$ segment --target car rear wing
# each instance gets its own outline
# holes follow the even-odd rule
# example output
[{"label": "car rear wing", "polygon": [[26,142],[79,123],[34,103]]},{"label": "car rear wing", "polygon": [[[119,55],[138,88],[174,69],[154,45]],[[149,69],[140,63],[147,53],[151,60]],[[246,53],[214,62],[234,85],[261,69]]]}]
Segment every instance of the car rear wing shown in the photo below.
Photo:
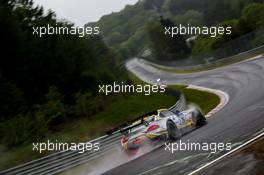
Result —
[{"label": "car rear wing", "polygon": [[154,115],[157,115],[158,113],[157,111],[154,111],[147,113],[136,118],[121,125],[110,130],[106,132],[107,135],[111,135],[116,132],[121,132],[122,134],[126,134],[127,132],[133,128],[137,127],[145,123],[146,123],[146,119]]}]

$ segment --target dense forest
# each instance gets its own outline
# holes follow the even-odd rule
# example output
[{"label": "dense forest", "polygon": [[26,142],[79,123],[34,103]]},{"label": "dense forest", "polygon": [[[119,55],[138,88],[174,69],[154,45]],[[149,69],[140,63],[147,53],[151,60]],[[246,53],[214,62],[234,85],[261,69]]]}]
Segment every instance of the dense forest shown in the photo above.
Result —
[{"label": "dense forest", "polygon": [[[101,26],[103,38],[109,46],[119,49],[126,58],[140,54],[147,49],[151,49],[154,56],[158,59],[175,59],[187,57],[191,55],[196,55],[208,52],[221,47],[224,43],[244,35],[257,29],[263,28],[264,10],[263,0],[181,0],[142,0],[135,4],[126,6],[124,10],[102,17],[96,24]],[[181,24],[185,25],[189,24],[192,26],[232,26],[232,35],[227,36],[223,35],[215,38],[205,36],[201,36],[193,43],[189,54],[181,53],[181,49],[186,50],[183,43],[182,48],[176,44],[176,49],[174,53],[168,53],[168,55],[164,55],[163,45],[166,49],[168,41],[169,40],[163,37],[161,28],[163,25],[160,19],[161,15],[165,19],[170,20],[174,26]],[[153,38],[153,32],[155,32],[159,38]],[[173,43],[181,43],[182,38],[178,37],[179,41]],[[192,36],[182,36],[185,39]],[[172,56],[174,55],[179,55],[178,57]],[[169,41],[170,43],[174,41]]]},{"label": "dense forest", "polygon": [[111,83],[118,79],[126,79],[126,74],[120,67],[120,62],[121,58],[117,51],[108,48],[99,36],[87,36],[81,39],[76,35],[46,35],[41,38],[33,34],[32,26],[43,26],[47,24],[55,26],[74,26],[69,22],[62,22],[57,20],[55,14],[51,11],[44,15],[43,7],[35,6],[32,0],[20,0],[10,1],[0,0],[0,33],[1,37],[0,50],[1,55],[0,61],[0,135],[1,145],[15,146],[25,142],[35,141],[44,137],[50,131],[54,130],[59,123],[64,122],[69,122],[79,117],[90,117],[98,111],[102,110],[109,101],[119,97],[112,97],[108,100],[106,97],[98,95],[98,84]]}]

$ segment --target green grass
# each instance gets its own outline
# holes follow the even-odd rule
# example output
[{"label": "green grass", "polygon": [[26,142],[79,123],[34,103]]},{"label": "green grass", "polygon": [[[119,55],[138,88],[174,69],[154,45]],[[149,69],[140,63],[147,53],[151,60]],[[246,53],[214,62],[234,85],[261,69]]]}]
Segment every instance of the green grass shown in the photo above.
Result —
[{"label": "green grass", "polygon": [[[70,122],[67,122],[58,126],[57,131],[53,133],[49,133],[46,138],[52,141],[67,142],[83,142],[104,135],[106,131],[125,122],[134,119],[143,114],[162,108],[168,108],[173,105],[174,105],[177,100],[177,97],[167,94],[154,94],[147,96],[143,94],[132,94],[119,97],[119,100],[114,101],[101,112],[96,115],[89,118],[83,118],[75,119]],[[0,169],[5,169],[49,154],[52,152],[46,152],[42,154],[37,153],[32,151],[32,144],[25,144],[11,149],[0,148],[1,157],[0,158]],[[186,86],[179,85],[175,86],[171,86],[168,88],[179,90],[183,92],[189,102],[198,104],[205,113],[209,112],[213,108],[219,103],[219,98],[215,95],[210,93],[198,91],[198,90],[187,89]],[[131,74],[130,76],[133,82],[137,84],[146,84]]]},{"label": "green grass", "polygon": [[216,107],[220,102],[220,98],[216,95],[208,92],[196,90],[197,89],[189,89],[185,87],[187,86],[176,85],[172,86],[168,86],[173,89],[179,90],[185,95],[187,102],[191,103],[195,103],[195,104],[199,105],[199,106],[202,110],[204,114],[206,114]]},{"label": "green grass", "polygon": [[[168,86],[168,88],[180,91],[185,95],[187,102],[192,103],[199,105],[203,112],[206,114],[212,110],[214,108],[220,103],[220,98],[216,95],[208,92],[196,90],[194,89],[188,89],[186,85],[170,85],[172,86]],[[134,83],[146,83],[136,77],[134,75],[130,74],[130,78],[132,79]]]},{"label": "green grass", "polygon": [[[49,133],[46,138],[50,140],[55,142],[57,140],[60,142],[83,142],[104,135],[106,131],[125,122],[135,118],[148,112],[153,111],[160,108],[167,108],[173,105],[177,101],[176,97],[165,94],[155,94],[148,96],[141,94],[135,94],[122,97],[118,100],[112,103],[103,111],[94,116],[91,117],[91,119],[83,118],[77,119],[66,123],[61,125],[57,128],[57,132],[53,133]],[[50,154],[50,152],[46,152],[42,154],[37,153],[32,151],[32,144],[25,144],[12,149],[0,148],[1,155],[0,160],[0,169],[5,169],[43,156]],[[45,143],[47,140],[44,140]]]}]

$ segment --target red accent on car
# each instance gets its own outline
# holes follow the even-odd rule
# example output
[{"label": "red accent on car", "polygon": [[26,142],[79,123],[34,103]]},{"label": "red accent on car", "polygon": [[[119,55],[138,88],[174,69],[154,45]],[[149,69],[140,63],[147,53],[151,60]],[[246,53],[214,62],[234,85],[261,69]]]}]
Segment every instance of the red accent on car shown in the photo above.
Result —
[{"label": "red accent on car", "polygon": [[141,140],[138,138],[136,138],[134,142],[134,144],[140,145],[141,144]]},{"label": "red accent on car", "polygon": [[121,139],[121,143],[123,144],[127,142],[128,141],[128,137],[127,139],[124,135]]},{"label": "red accent on car", "polygon": [[147,132],[150,132],[159,128],[159,125],[155,124],[151,125],[147,130]]}]

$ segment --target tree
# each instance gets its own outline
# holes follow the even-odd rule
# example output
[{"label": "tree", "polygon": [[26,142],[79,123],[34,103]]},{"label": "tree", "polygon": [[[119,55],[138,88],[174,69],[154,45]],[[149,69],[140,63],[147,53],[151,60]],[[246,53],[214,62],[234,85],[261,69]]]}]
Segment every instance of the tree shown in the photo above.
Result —
[{"label": "tree", "polygon": [[187,45],[183,36],[181,35],[177,35],[173,37],[169,36],[170,35],[165,35],[165,27],[174,27],[174,24],[168,19],[163,19],[163,17],[161,17],[159,23],[157,22],[150,23],[148,24],[146,29],[149,37],[150,43],[150,47],[156,58],[157,59],[164,60],[179,59],[186,58],[190,52],[190,50]]},{"label": "tree", "polygon": [[149,10],[155,10],[159,12],[161,12],[162,7],[165,1],[166,0],[146,0],[144,3],[144,9]]},{"label": "tree", "polygon": [[[13,1],[0,1],[0,33],[1,37],[0,48],[0,96],[1,100],[0,105],[0,126],[10,126],[10,132],[1,132],[1,136],[4,140],[10,137],[15,138],[9,142],[12,145],[17,145],[27,141],[32,138],[34,133],[35,138],[42,138],[49,132],[53,132],[53,128],[70,119],[74,118],[80,114],[73,110],[77,102],[75,97],[78,92],[84,92],[91,95],[89,100],[94,102],[98,100],[98,84],[106,84],[122,78],[126,79],[126,73],[121,68],[121,59],[119,53],[115,50],[108,48],[100,36],[86,36],[82,39],[77,35],[46,35],[41,38],[33,34],[33,27],[45,26],[49,25],[55,27],[74,27],[74,24],[66,21],[60,21],[56,19],[56,15],[51,11],[43,15],[43,8],[34,5],[33,0],[17,0]],[[18,121],[22,126],[15,127]],[[97,109],[97,105],[92,109]]]},{"label": "tree", "polygon": [[[252,30],[257,29],[255,28],[263,27],[264,25],[264,4],[257,3],[253,3],[245,7],[242,12],[240,21],[241,29],[246,26],[247,29]],[[243,26],[242,24],[243,22]]]}]

